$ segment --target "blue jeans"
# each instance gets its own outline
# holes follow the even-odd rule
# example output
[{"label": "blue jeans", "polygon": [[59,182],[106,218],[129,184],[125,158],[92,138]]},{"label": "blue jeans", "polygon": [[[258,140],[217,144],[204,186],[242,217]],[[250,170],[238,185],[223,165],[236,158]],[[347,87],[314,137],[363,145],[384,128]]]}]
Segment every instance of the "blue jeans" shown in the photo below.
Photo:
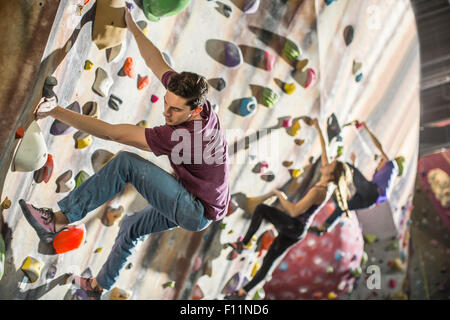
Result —
[{"label": "blue jeans", "polygon": [[131,215],[126,216],[123,220],[108,259],[102,267],[96,279],[100,286],[109,290],[118,278],[120,272],[138,241],[151,234],[168,230],[178,227],[191,231],[199,231],[204,229],[212,222],[204,216],[204,207],[200,200],[186,190],[177,179],[159,167],[137,155],[129,152],[121,152],[96,173],[71,192],[58,203],[61,210],[71,223],[83,219],[87,213],[97,208],[122,191],[127,183],[131,183],[142,196],[149,202],[149,206]]}]

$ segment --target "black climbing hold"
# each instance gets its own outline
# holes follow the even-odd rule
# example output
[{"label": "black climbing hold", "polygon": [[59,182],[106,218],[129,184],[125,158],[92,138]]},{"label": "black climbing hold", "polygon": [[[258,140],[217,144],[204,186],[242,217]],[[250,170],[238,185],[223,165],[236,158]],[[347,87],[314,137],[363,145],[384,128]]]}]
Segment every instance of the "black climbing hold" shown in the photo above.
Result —
[{"label": "black climbing hold", "polygon": [[118,105],[117,104],[114,100],[110,98],[108,102],[108,106],[112,109],[116,111],[120,110],[119,109]]},{"label": "black climbing hold", "polygon": [[354,30],[353,26],[349,25],[344,30],[344,40],[347,46],[349,46],[353,40],[354,34]]},{"label": "black climbing hold", "polygon": [[327,132],[329,143],[336,137],[340,134],[341,130],[336,116],[333,112],[328,118],[327,121]]},{"label": "black climbing hold", "polygon": [[223,90],[226,86],[226,81],[222,78],[214,78],[209,80],[208,79],[208,83],[214,88],[219,91]]},{"label": "black climbing hold", "polygon": [[110,95],[111,99],[115,100],[120,104],[122,104],[123,101],[118,97],[113,94]]},{"label": "black climbing hold", "polygon": [[42,92],[42,97],[50,98],[55,97],[56,99],[57,102],[58,100],[58,98],[56,94],[54,93],[53,88],[53,87],[57,85],[58,83],[56,78],[52,76],[48,76],[45,81],[44,84]]}]

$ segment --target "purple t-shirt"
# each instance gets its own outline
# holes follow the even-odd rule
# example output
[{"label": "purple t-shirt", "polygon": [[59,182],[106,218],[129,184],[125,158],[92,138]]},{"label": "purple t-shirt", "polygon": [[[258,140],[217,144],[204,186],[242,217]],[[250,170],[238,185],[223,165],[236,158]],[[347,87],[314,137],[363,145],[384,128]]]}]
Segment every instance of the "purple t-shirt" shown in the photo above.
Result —
[{"label": "purple t-shirt", "polygon": [[389,195],[392,188],[393,182],[395,178],[398,174],[398,169],[397,165],[395,161],[390,160],[386,162],[384,166],[373,175],[372,182],[376,183],[379,188],[381,192],[376,202],[378,204],[386,201]]},{"label": "purple t-shirt", "polygon": [[[156,156],[167,155],[174,171],[174,175],[189,192],[201,200],[205,210],[205,218],[216,221],[221,219],[226,215],[230,198],[229,185],[229,166],[228,149],[225,137],[220,128],[219,120],[212,108],[210,102],[206,101],[200,114],[203,119],[184,122],[178,126],[166,125],[150,128],[146,128],[145,132],[148,145]],[[162,76],[162,82],[167,90],[171,75],[176,72],[168,71]]]}]

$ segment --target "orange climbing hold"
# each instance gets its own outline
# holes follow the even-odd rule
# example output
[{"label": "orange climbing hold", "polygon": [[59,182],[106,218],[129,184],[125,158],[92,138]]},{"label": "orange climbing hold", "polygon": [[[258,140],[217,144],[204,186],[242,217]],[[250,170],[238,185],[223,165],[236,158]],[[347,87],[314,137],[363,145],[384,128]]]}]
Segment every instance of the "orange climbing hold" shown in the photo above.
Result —
[{"label": "orange climbing hold", "polygon": [[148,76],[140,77],[139,75],[138,84],[138,90],[141,90],[147,86],[148,86],[150,81]]},{"label": "orange climbing hold", "polygon": [[55,237],[53,241],[53,246],[57,254],[62,254],[74,250],[78,248],[83,244],[85,237],[86,230],[84,225],[78,225],[76,226],[69,226],[65,229],[58,233]]},{"label": "orange climbing hold", "polygon": [[129,77],[133,79],[135,78],[134,66],[134,62],[132,58],[131,57],[127,57],[125,63],[123,67],[123,72]]},{"label": "orange climbing hold", "polygon": [[19,126],[17,130],[16,129],[15,137],[16,139],[20,139],[23,138],[24,134],[24,130],[22,126]]}]

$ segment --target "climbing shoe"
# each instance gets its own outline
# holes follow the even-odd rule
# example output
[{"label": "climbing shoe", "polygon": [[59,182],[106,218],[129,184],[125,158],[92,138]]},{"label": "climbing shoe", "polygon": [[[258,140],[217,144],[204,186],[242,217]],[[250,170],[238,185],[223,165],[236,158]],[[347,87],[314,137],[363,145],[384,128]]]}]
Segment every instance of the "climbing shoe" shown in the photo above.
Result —
[{"label": "climbing shoe", "polygon": [[34,228],[38,235],[40,239],[46,243],[51,243],[56,235],[57,233],[55,229],[55,215],[52,209],[48,208],[37,208],[24,200],[20,198],[19,203],[23,213],[28,222]]},{"label": "climbing shoe", "polygon": [[100,300],[103,290],[97,288],[93,288],[92,285],[92,278],[85,278],[80,276],[72,275],[72,284],[73,284],[78,287],[83,291],[90,300]]}]

